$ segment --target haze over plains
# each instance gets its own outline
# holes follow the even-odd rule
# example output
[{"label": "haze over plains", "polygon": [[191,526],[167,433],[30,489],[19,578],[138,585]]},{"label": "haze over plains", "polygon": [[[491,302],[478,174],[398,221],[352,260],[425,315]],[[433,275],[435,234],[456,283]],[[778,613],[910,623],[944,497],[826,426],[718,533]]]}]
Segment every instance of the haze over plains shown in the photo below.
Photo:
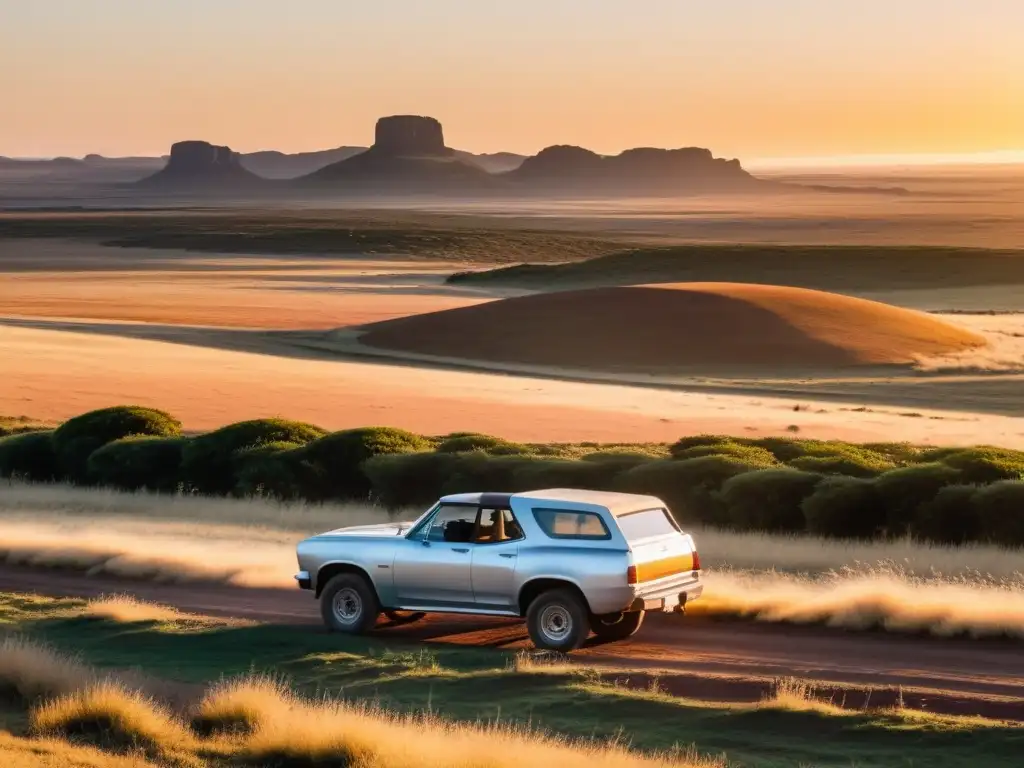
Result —
[{"label": "haze over plains", "polygon": [[1024,150],[1024,46],[1020,46],[1024,6],[1016,0],[917,0],[845,2],[730,0],[708,3],[649,0],[634,9],[610,0],[529,0],[505,4],[442,0],[427,4],[401,0],[364,4],[301,0],[284,6],[265,0],[131,2],[127,0],[37,0],[31,3],[4,2],[0,39],[0,87],[6,106],[0,132],[0,153],[8,156],[159,155],[175,140],[199,137],[247,151],[269,148],[290,152],[370,142],[373,122],[379,115],[408,112],[436,115],[447,125],[451,145],[477,152],[505,150],[529,153],[563,141],[610,153],[632,146],[709,146],[719,155],[752,160],[814,156],[964,154]]}]

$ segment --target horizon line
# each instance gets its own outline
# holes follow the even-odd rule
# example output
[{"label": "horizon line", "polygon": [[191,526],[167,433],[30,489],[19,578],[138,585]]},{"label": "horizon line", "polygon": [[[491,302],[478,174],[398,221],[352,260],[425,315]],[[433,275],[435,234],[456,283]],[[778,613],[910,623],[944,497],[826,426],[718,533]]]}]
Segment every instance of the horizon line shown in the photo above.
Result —
[{"label": "horizon line", "polygon": [[[1024,164],[1024,149],[1005,149],[969,152],[873,153],[818,155],[762,156],[740,161],[748,169],[760,168],[765,170],[792,169],[866,168],[875,167],[881,168],[933,166],[1009,165]],[[166,151],[156,154],[140,154],[136,153],[105,155],[101,153],[89,153],[79,156],[63,154],[40,156],[0,155],[7,159],[25,161],[49,161],[66,158],[80,160],[89,155],[98,155],[107,159],[138,158],[160,159],[167,156]],[[275,151],[290,155],[331,151],[344,147],[355,148],[360,145],[343,144],[319,149],[290,151],[275,149],[263,149],[240,152],[238,154],[251,154]],[[463,150],[477,155],[506,153],[528,157],[532,155],[508,150],[477,151]]]}]

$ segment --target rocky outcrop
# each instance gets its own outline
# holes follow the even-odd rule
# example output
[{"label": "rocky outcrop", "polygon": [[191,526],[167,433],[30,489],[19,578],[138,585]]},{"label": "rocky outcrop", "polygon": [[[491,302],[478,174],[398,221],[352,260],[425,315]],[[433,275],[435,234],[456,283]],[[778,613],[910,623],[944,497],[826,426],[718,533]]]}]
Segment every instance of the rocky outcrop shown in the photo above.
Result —
[{"label": "rocky outcrop", "polygon": [[603,194],[667,194],[747,188],[761,183],[748,174],[737,161],[715,158],[707,148],[684,148],[671,150],[652,148],[634,148],[613,156],[602,156],[580,147],[561,145],[547,148],[524,161],[518,169],[507,174],[509,178],[528,186],[550,190],[587,191]]},{"label": "rocky outcrop", "polygon": [[220,172],[234,168],[241,168],[240,157],[227,146],[216,146],[204,141],[183,141],[172,145],[168,166],[167,170],[186,174]]},{"label": "rocky outcrop", "polygon": [[242,167],[240,156],[228,147],[214,145],[204,141],[184,141],[173,144],[165,168],[142,180],[140,184],[207,187],[214,186],[233,186],[241,187],[260,183],[263,179]]},{"label": "rocky outcrop", "polygon": [[366,151],[345,160],[331,164],[301,179],[304,185],[317,187],[335,194],[451,194],[474,193],[501,185],[499,179],[474,163],[467,162],[453,150],[445,146],[442,126],[435,118],[407,115],[380,118],[376,124],[375,144]]},{"label": "rocky outcrop", "polygon": [[446,147],[441,123],[435,118],[410,115],[398,115],[381,118],[377,121],[375,131],[375,141],[372,150],[377,153],[400,157],[434,156],[441,157],[453,155],[453,150]]}]

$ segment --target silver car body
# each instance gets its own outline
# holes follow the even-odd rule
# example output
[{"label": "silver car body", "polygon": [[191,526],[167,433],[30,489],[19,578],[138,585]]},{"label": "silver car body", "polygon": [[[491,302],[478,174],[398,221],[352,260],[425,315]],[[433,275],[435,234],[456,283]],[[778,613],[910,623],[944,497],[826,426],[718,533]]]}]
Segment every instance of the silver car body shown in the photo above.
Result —
[{"label": "silver car body", "polygon": [[[563,489],[514,494],[475,493],[446,496],[414,522],[343,528],[312,537],[298,544],[299,585],[317,596],[332,576],[350,571],[364,575],[373,585],[383,609],[523,616],[532,598],[550,587],[572,585],[582,593],[592,614],[601,615],[633,610],[674,610],[699,597],[703,589],[693,539],[679,529],[661,500],[651,496]],[[435,513],[453,507],[465,506],[467,517],[481,509],[508,509],[518,525],[515,539],[486,543],[427,540]],[[541,520],[578,519],[595,526],[594,514],[603,522],[606,534],[601,538],[559,534],[543,527]]]}]

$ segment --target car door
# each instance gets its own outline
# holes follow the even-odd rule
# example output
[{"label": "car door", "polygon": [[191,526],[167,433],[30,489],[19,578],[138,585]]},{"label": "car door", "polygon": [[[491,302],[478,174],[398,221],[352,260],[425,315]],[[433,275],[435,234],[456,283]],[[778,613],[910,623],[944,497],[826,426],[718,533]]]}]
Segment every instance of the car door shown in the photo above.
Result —
[{"label": "car door", "polygon": [[514,587],[514,579],[523,532],[510,509],[496,509],[482,508],[478,519],[472,552],[472,583],[476,607],[482,610],[509,611],[516,607],[518,596]]},{"label": "car door", "polygon": [[454,609],[475,607],[471,575],[473,542],[472,538],[478,512],[476,505],[442,505],[420,528],[405,538],[397,548],[392,568],[397,607],[410,608]]}]

